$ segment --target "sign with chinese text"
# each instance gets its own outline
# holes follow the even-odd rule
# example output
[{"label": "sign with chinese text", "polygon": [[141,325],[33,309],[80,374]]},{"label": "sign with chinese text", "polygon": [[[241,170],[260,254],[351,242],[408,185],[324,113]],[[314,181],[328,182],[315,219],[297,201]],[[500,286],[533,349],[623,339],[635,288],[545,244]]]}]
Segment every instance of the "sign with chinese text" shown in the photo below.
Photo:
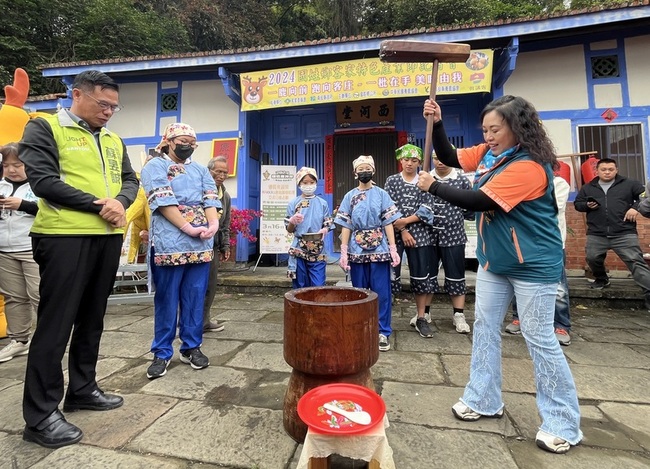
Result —
[{"label": "sign with chinese text", "polygon": [[293,235],[287,232],[284,222],[288,204],[296,195],[296,187],[295,180],[296,166],[261,165],[261,188],[260,201],[262,213],[260,228],[260,254],[286,254],[293,239]]},{"label": "sign with chinese text", "polygon": [[228,138],[224,139],[213,139],[212,144],[212,157],[221,156],[225,156],[228,160],[228,176],[232,177],[236,176],[239,142],[239,138]]},{"label": "sign with chinese text", "polygon": [[[325,103],[397,98],[421,96],[428,96],[431,84],[431,63],[416,64],[396,63],[384,63],[378,58],[372,58],[246,73],[240,75],[243,111],[319,104]],[[439,63],[437,95],[491,92],[493,51],[488,49],[471,51],[470,58],[464,63]]]},{"label": "sign with chinese text", "polygon": [[394,121],[394,100],[365,100],[363,101],[337,103],[336,108],[336,118],[337,124],[346,123],[357,123],[370,122],[374,123],[379,122],[390,122]]}]

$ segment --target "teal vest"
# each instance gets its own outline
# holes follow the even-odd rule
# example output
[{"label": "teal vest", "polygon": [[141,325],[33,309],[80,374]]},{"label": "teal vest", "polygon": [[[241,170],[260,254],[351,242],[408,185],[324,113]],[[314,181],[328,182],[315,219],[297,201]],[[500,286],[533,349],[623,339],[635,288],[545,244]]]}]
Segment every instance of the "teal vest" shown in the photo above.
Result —
[{"label": "teal vest", "polygon": [[[545,195],[531,201],[523,201],[507,213],[500,209],[481,213],[477,220],[477,257],[481,265],[490,272],[496,274],[536,283],[554,283],[559,282],[564,265],[562,243],[557,217],[557,209],[554,192],[553,175],[550,164],[543,164],[548,183]],[[475,186],[477,190],[514,161],[531,160],[530,156],[524,151],[520,151],[505,160],[498,166],[488,173],[484,174]]]}]

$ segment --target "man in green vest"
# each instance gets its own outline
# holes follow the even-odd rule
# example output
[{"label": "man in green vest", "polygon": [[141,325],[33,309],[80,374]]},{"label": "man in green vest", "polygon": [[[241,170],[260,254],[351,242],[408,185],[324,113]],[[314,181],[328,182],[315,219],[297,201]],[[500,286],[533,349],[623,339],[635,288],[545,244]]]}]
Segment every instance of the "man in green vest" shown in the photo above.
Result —
[{"label": "man in green vest", "polygon": [[31,230],[34,259],[38,263],[41,277],[38,320],[29,351],[24,388],[23,415],[26,422],[23,439],[52,449],[76,443],[84,436],[81,429],[66,421],[58,406],[64,396],[64,380],[61,362],[71,335],[68,366],[69,382],[63,406],[63,411],[115,409],[123,404],[123,397],[103,393],[96,381],[96,366],[107,301],[112,289],[119,262],[126,210],[136,197],[138,182],[129,160],[125,145],[117,135],[104,127],[115,113],[119,111],[118,86],[109,76],[97,71],[86,71],[78,74],[72,85],[72,104],[70,110],[63,109],[54,115],[35,119],[28,123],[20,147],[20,158],[24,163],[32,190],[39,198],[39,211]]}]

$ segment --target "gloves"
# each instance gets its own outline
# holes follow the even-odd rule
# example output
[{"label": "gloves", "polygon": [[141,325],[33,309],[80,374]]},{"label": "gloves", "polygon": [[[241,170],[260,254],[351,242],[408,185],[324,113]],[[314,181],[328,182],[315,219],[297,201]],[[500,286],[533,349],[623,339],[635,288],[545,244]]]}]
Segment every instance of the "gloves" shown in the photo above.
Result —
[{"label": "gloves", "polygon": [[299,225],[304,219],[304,215],[300,213],[297,213],[295,214],[289,218],[289,223],[295,226]]},{"label": "gloves", "polygon": [[340,247],[341,256],[340,257],[339,264],[342,269],[346,272],[350,271],[350,267],[348,263],[348,245],[343,245],[343,243]]},{"label": "gloves", "polygon": [[323,240],[329,231],[329,228],[322,228],[322,229],[317,232],[320,233],[321,233],[322,237]]},{"label": "gloves", "polygon": [[391,244],[393,245],[389,245],[389,250],[391,257],[392,261],[391,263],[391,267],[394,267],[400,264],[401,261],[400,257],[397,252],[397,248],[395,244]]},{"label": "gloves", "polygon": [[198,227],[194,227],[188,222],[187,222],[180,228],[182,232],[192,237],[198,237],[203,233],[207,231],[207,228],[203,226]]},{"label": "gloves", "polygon": [[211,238],[215,235],[218,230],[219,226],[219,222],[218,219],[217,219],[209,221],[208,227],[206,231],[200,234],[200,238],[204,240],[210,239]]}]

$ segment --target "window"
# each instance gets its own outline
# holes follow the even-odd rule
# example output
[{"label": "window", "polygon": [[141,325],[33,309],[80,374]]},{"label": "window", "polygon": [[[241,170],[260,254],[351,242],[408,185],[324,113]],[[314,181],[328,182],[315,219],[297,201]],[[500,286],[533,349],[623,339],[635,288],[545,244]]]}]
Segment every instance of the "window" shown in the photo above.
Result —
[{"label": "window", "polygon": [[178,110],[178,93],[174,92],[175,93],[166,93],[161,95],[161,101],[160,99],[161,107],[160,112],[170,112]]},{"label": "window", "polygon": [[610,55],[606,56],[601,56],[591,57],[591,63],[592,79],[597,79],[616,78],[620,76],[619,63],[617,55]]},{"label": "window", "polygon": [[627,124],[621,125],[586,126],[578,128],[580,152],[586,152],[593,151],[597,152],[599,158],[612,158],[617,160],[620,175],[645,183],[644,156],[642,141],[642,129],[640,124]]}]

